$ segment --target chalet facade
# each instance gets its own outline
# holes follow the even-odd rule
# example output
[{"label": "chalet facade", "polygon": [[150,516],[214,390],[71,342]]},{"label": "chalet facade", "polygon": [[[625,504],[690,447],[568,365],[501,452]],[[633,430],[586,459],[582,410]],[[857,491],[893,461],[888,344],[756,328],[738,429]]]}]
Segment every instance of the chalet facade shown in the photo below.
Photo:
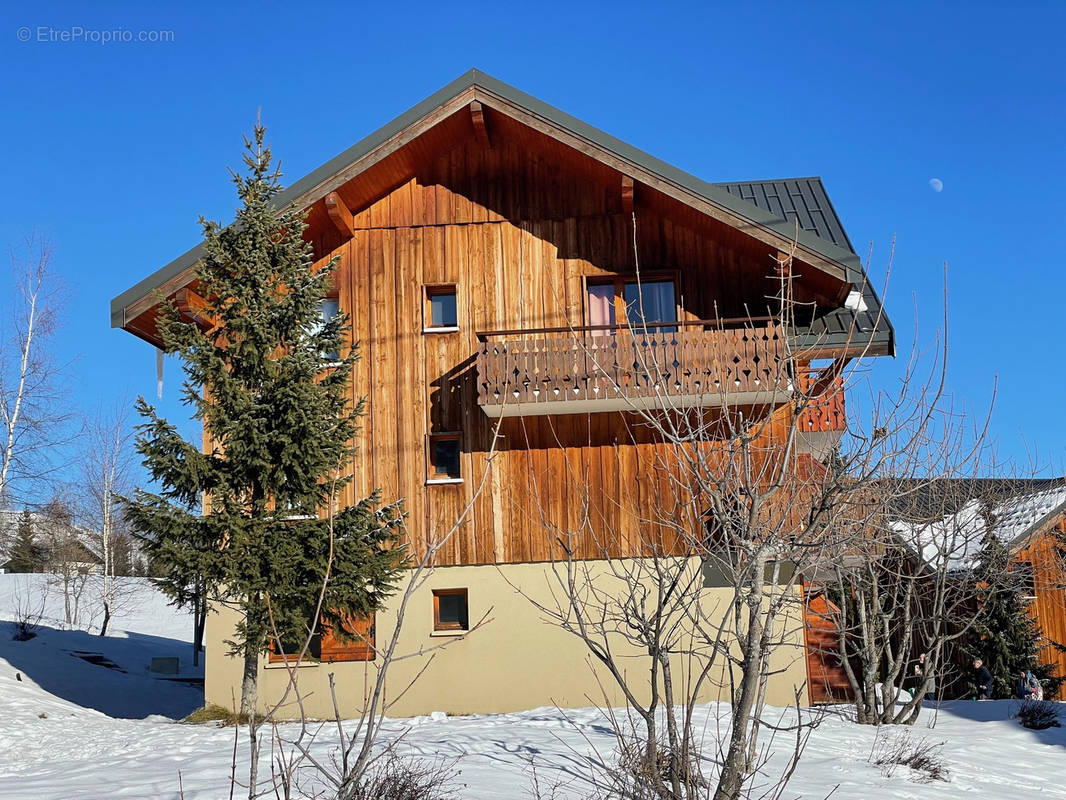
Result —
[{"label": "chalet facade", "polygon": [[[348,500],[379,488],[384,498],[404,498],[415,552],[470,508],[407,615],[401,648],[427,649],[488,615],[484,629],[436,653],[429,667],[415,659],[393,667],[394,715],[507,711],[544,705],[585,706],[604,697],[584,648],[569,633],[550,627],[524,594],[541,597],[550,591],[550,566],[566,556],[551,527],[574,528],[585,496],[598,498],[587,535],[573,546],[582,560],[639,557],[631,533],[662,490],[652,471],[656,442],[643,439],[626,420],[633,408],[662,401],[664,392],[680,404],[774,413],[788,398],[789,385],[776,377],[788,342],[818,359],[892,354],[893,332],[818,178],[709,185],[478,71],[471,71],[288,188],[278,202],[308,209],[309,236],[320,264],[339,257],[333,306],[349,314],[362,357],[355,367],[353,395],[368,399]],[[179,308],[195,312],[195,248],[113,300],[111,324],[157,345],[155,291],[174,298]],[[301,685],[312,693],[305,707],[312,716],[331,716],[327,675],[336,672],[341,709],[360,709],[374,648],[321,642],[320,663],[300,668]],[[206,701],[229,706],[242,666],[223,652],[235,619],[218,611],[208,619]],[[821,458],[845,428],[844,396],[832,390],[802,421],[807,458]],[[806,681],[802,631],[796,626],[792,651],[779,653],[768,696],[771,702],[793,703],[793,687]],[[789,257],[797,303],[807,310],[802,330],[782,330],[771,305],[779,290],[772,268]],[[281,692],[288,677],[264,656],[259,689],[265,704]],[[367,634],[382,639],[396,622],[392,608],[379,612]],[[639,366],[653,350],[663,371],[652,377]],[[640,337],[631,332],[634,307],[643,323]],[[565,477],[576,472],[589,477],[581,488]]]}]

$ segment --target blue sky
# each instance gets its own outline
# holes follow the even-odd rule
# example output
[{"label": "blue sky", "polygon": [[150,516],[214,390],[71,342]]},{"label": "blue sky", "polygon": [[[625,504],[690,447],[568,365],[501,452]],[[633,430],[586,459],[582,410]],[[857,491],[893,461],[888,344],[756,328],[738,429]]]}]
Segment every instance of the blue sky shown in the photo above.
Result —
[{"label": "blue sky", "polygon": [[[236,4],[188,3],[168,8],[141,3],[8,5],[0,14],[0,78],[4,108],[0,241],[8,246],[33,229],[50,237],[70,304],[56,355],[74,360],[69,390],[82,409],[155,391],[154,354],[148,345],[108,326],[109,299],[197,243],[199,214],[229,221],[235,202],[225,167],[238,164],[241,140],[261,107],[272,144],[291,182],[472,67],[477,67],[702,178],[715,181],[821,175],[857,249],[873,247],[872,277],[881,282],[893,236],[897,247],[886,300],[905,358],[916,328],[927,346],[941,326],[943,264],[948,264],[949,381],[958,405],[978,410],[988,405],[994,380],[1000,387],[991,429],[1000,453],[1062,473],[1066,444],[1061,412],[1066,391],[1066,338],[1063,334],[1066,86],[1059,39],[1066,26],[1066,5],[1016,2],[1006,11],[985,3],[896,4],[877,11],[859,3],[541,4]],[[170,43],[38,41],[78,27],[87,31],[172,30]],[[874,366],[874,382],[891,389],[902,365],[881,359]],[[163,411],[176,418],[177,364],[170,363]],[[929,188],[933,177],[944,181],[940,194]]]}]

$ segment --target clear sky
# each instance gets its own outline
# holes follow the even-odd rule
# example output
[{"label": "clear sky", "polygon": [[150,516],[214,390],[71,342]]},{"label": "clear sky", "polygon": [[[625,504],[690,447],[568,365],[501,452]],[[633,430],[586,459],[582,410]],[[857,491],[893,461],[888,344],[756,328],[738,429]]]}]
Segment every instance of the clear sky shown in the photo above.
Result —
[{"label": "clear sky", "polygon": [[[905,358],[915,334],[928,346],[941,326],[943,264],[948,264],[949,380],[958,405],[985,408],[997,378],[999,390],[992,428],[1001,455],[1027,460],[1037,452],[1040,464],[1061,474],[1066,454],[1066,359],[1064,223],[1066,219],[1066,81],[1061,38],[1066,26],[1066,3],[898,3],[765,3],[634,4],[621,2],[540,4],[182,3],[9,3],[0,13],[0,80],[2,86],[0,242],[11,245],[33,229],[50,237],[69,301],[57,355],[75,360],[69,389],[82,409],[156,391],[152,347],[108,325],[109,299],[198,242],[198,214],[229,221],[236,201],[225,168],[239,161],[241,136],[250,130],[259,107],[289,182],[303,175],[470,68],[477,67],[706,180],[720,181],[821,175],[857,249],[872,249],[872,279],[883,282],[890,244],[896,236],[895,262],[885,299]],[[167,31],[165,43],[61,41],[78,31]],[[178,365],[169,363],[163,413],[177,416]],[[874,363],[874,381],[891,389],[901,365],[881,359]]]}]

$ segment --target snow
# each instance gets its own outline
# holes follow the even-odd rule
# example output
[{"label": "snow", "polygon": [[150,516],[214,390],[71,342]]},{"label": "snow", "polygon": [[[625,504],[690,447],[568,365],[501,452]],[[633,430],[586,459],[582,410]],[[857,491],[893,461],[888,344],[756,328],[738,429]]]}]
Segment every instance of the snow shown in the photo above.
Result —
[{"label": "snow", "polygon": [[845,300],[844,304],[847,309],[860,312],[867,311],[868,307],[864,300],[860,291],[856,290],[851,290]]},{"label": "snow", "polygon": [[922,553],[924,561],[938,569],[946,558],[948,570],[959,570],[968,568],[981,548],[991,520],[992,532],[1002,542],[1009,545],[1066,503],[1066,486],[1057,486],[1049,489],[1008,498],[985,510],[981,499],[971,499],[956,512],[926,525],[914,525],[898,520],[891,522],[894,531],[917,552]]},{"label": "snow", "polygon": [[[139,610],[119,617],[115,635],[103,638],[53,625],[28,642],[12,642],[10,622],[0,625],[0,800],[95,800],[106,797],[163,800],[221,800],[228,798],[235,729],[183,724],[171,719],[203,701],[198,690],[151,676],[144,667],[151,654],[188,657],[189,619],[174,609],[146,582],[141,582]],[[950,781],[921,784],[903,767],[887,778],[869,757],[881,741],[900,733],[857,726],[845,718],[846,709],[831,708],[813,734],[785,798],[823,798],[836,788],[834,799],[901,800],[905,798],[996,800],[1007,798],[1066,798],[1062,778],[1066,757],[1066,729],[1028,731],[1009,718],[1014,704],[1008,701],[958,702],[926,707],[917,725],[905,734],[942,743]],[[543,708],[519,713],[464,717],[430,714],[410,720],[387,720],[384,731],[403,754],[457,759],[461,797],[476,800],[529,797],[533,771],[542,790],[559,785],[558,798],[581,797],[588,788],[589,757],[613,752],[610,724],[602,711]],[[698,708],[697,726],[712,743],[728,720],[726,708],[713,704]],[[792,741],[785,733],[772,742],[768,731],[763,743],[769,776],[783,769]],[[40,578],[0,575],[0,618],[10,619],[16,583],[33,586]],[[65,651],[91,648],[125,669],[124,673],[85,662]],[[328,725],[319,732],[316,753],[328,762],[336,731]],[[795,710],[772,711],[773,721],[794,720]],[[239,741],[237,775],[244,773],[244,741]],[[281,736],[295,736],[295,724],[279,725]]]}]

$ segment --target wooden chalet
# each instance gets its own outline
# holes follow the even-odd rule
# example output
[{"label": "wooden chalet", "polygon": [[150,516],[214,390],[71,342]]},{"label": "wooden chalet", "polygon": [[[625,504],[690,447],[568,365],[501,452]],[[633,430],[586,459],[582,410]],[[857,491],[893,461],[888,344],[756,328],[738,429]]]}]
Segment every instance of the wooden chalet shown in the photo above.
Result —
[{"label": "wooden chalet", "polygon": [[[473,501],[467,521],[438,557],[439,568],[426,590],[424,619],[409,620],[411,641],[461,630],[491,606],[495,620],[492,634],[473,636],[446,650],[394,713],[499,711],[545,704],[586,705],[597,684],[574,676],[589,673],[584,654],[560,632],[546,631],[529,605],[514,596],[513,585],[543,585],[545,565],[564,556],[559,539],[545,534],[545,518],[558,527],[577,526],[578,491],[602,499],[577,554],[589,559],[638,555],[628,534],[643,507],[656,503],[660,489],[651,470],[656,444],[626,424],[626,409],[667,396],[687,405],[773,410],[789,397],[778,368],[787,341],[813,359],[889,355],[894,333],[818,177],[714,184],[698,179],[479,71],[472,70],[289,187],[277,201],[307,209],[308,234],[320,264],[338,256],[333,307],[349,314],[362,357],[355,368],[353,394],[367,399],[352,497],[379,488],[385,498],[405,497],[414,550]],[[196,318],[196,247],[114,298],[111,323],[157,346],[155,292],[161,291]],[[832,391],[801,421],[810,455],[823,455],[846,427],[843,392]],[[233,621],[220,612],[209,621],[207,699],[226,705],[240,671],[217,646]],[[779,328],[772,299],[780,291],[774,268],[788,261],[803,321],[794,331]],[[801,666],[776,678],[782,699],[805,677]],[[501,427],[491,474],[483,481],[495,424]],[[616,532],[605,552],[595,526]],[[577,472],[593,483],[577,488],[564,476]],[[641,367],[650,352],[659,368],[654,374]],[[342,648],[333,648],[328,661],[348,660]],[[364,647],[351,661],[374,658]],[[643,323],[634,334],[633,308]]]}]

